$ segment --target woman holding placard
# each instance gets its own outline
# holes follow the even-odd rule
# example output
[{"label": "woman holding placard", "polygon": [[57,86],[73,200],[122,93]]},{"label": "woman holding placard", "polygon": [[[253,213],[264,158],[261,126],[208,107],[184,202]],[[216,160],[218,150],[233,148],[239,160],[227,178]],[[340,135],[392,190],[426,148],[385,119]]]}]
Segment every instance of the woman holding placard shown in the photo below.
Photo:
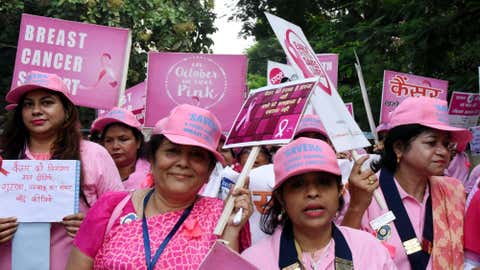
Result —
[{"label": "woman holding placard", "polygon": [[[78,112],[72,101],[67,89],[61,78],[57,75],[32,71],[27,76],[23,85],[10,90],[6,97],[7,102],[18,104],[13,112],[13,117],[9,121],[3,135],[1,157],[8,159],[30,159],[45,160],[52,159],[81,160],[80,193],[80,213],[75,214],[65,217],[62,223],[54,223],[51,228],[50,269],[64,269],[74,236],[77,232],[88,208],[106,191],[123,190],[118,172],[112,159],[104,148],[96,144],[82,140],[79,128]],[[11,269],[11,240],[16,230],[21,229],[13,216],[12,218],[0,218],[0,269]]]},{"label": "woman holding placard", "polygon": [[[220,123],[210,111],[183,103],[172,110],[166,120],[160,121],[161,127],[152,136],[148,144],[147,151],[155,184],[151,189],[137,190],[131,193],[125,192],[118,192],[107,195],[100,199],[87,216],[76,238],[67,269],[197,269],[210,248],[217,239],[213,232],[223,208],[223,202],[219,199],[199,196],[198,192],[208,179],[217,161],[224,162],[221,154],[216,150],[221,132]],[[232,192],[235,199],[235,209],[243,209],[243,214],[234,220],[232,215],[222,236],[232,248],[238,250],[247,243],[240,242],[240,231],[253,211],[248,189],[241,188]]]},{"label": "woman holding placard", "polygon": [[[399,269],[461,269],[463,262],[463,231],[465,196],[463,185],[456,179],[442,176],[450,159],[451,151],[455,146],[462,147],[472,138],[469,130],[452,127],[448,124],[447,103],[439,99],[424,97],[406,98],[390,115],[389,130],[384,143],[384,150],[380,161],[372,166],[374,170],[380,169],[378,183],[375,176],[370,179],[361,179],[360,162],[355,164],[350,177],[350,187],[351,201],[343,222],[355,228],[360,228],[373,234],[388,248],[395,263]],[[382,209],[372,197],[373,190],[379,185],[390,211]]]},{"label": "woman holding placard", "polygon": [[145,180],[150,170],[150,164],[143,157],[144,137],[141,131],[141,124],[136,118],[134,114],[126,109],[115,107],[105,115],[96,119],[92,124],[91,131],[100,134],[100,141],[104,146],[112,157],[117,167],[126,190],[133,190],[138,188],[145,187]]},{"label": "woman holding placard", "polygon": [[333,222],[335,216],[342,207],[343,203],[341,193],[342,187],[340,170],[338,166],[335,151],[325,142],[317,139],[307,138],[300,138],[279,149],[274,158],[275,185],[267,212],[262,217],[262,230],[271,235],[245,251],[241,255],[259,269],[390,269],[396,269],[387,251],[370,235],[364,232],[345,227],[338,227]]}]

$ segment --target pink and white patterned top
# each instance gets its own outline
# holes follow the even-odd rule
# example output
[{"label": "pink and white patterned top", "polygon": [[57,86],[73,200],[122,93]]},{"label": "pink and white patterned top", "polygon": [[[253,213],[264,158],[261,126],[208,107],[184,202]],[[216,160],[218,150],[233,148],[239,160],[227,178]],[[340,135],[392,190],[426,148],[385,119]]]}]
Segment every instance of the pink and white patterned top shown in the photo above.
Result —
[{"label": "pink and white patterned top", "polygon": [[[131,200],[127,202],[118,218],[114,223],[110,231],[106,232],[107,225],[116,206],[128,194],[124,192],[116,192],[105,195],[95,204],[85,219],[74,241],[74,245],[85,254],[94,259],[94,269],[146,269],[145,255],[142,232],[142,223],[140,218],[135,218],[135,210]],[[154,269],[197,269],[211,247],[217,239],[213,232],[223,208],[223,201],[213,198],[202,197],[196,201],[191,213],[168,244],[157,263]],[[152,259],[158,247],[180,217],[184,210],[180,210],[147,218],[151,245]]]}]

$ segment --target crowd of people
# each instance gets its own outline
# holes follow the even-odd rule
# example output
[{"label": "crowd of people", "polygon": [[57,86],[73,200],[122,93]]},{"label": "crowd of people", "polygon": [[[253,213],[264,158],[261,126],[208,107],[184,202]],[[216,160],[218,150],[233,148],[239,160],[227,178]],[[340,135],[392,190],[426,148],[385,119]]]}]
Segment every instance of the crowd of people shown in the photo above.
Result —
[{"label": "crowd of people", "polygon": [[[147,142],[142,132],[142,126],[131,111],[116,107],[92,122],[90,141],[81,138],[78,112],[61,78],[54,74],[31,72],[22,86],[12,89],[6,96],[11,111],[0,141],[2,159],[52,160],[81,160],[80,212],[64,217],[61,222],[52,224],[50,238],[50,269],[197,269],[215,242],[219,239],[259,269],[480,269],[480,166],[470,171],[466,148],[472,136],[468,130],[449,126],[445,101],[428,97],[406,98],[390,115],[388,123],[382,123],[378,130],[383,140],[375,146],[375,153],[366,154],[355,161],[349,153],[336,153],[320,118],[315,115],[304,115],[292,141],[286,145],[262,146],[244,187],[234,189],[234,184],[250,153],[251,148],[223,149],[227,127],[222,127],[216,116],[206,109],[187,104],[179,105],[157,122]],[[14,217],[0,217],[0,269],[11,269],[12,240],[23,225]],[[225,198],[234,197],[234,209],[222,234],[218,236],[213,232],[223,210]],[[183,127],[192,120],[191,114],[209,120],[195,123],[205,133],[189,131]]]}]

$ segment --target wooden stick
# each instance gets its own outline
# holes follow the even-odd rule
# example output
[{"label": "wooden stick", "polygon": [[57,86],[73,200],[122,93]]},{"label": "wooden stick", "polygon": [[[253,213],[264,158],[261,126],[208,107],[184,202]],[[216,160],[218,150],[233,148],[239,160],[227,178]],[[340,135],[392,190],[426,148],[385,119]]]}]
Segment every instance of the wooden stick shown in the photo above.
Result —
[{"label": "wooden stick", "polygon": [[[234,189],[243,187],[245,183],[246,178],[247,178],[260,151],[260,146],[254,146],[251,150],[248,157],[246,162],[236,182]],[[234,200],[233,196],[229,196],[225,202],[224,208],[216,227],[214,231],[214,235],[220,236],[222,235],[234,207]]]},{"label": "wooden stick", "polygon": [[[388,208],[384,199],[381,195],[379,190],[377,189],[376,189],[373,194],[375,199],[379,205],[382,210],[388,210]],[[358,154],[356,150],[351,150],[352,156],[355,161],[357,161],[359,158],[360,160],[360,155]]]}]

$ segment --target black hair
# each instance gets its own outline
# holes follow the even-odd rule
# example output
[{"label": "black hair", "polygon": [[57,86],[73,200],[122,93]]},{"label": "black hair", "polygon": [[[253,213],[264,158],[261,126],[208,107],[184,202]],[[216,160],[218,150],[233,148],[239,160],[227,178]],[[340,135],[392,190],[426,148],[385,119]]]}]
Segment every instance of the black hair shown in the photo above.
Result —
[{"label": "black hair", "polygon": [[[280,200],[281,195],[283,191],[285,184],[293,177],[290,177],[283,182],[280,186],[273,191],[270,199],[263,208],[263,213],[260,220],[260,227],[263,232],[267,234],[271,235],[279,225],[284,227],[286,222],[289,222],[289,218],[287,214],[282,212],[284,208]],[[341,192],[342,191],[341,176],[330,174],[328,175],[334,176],[338,187],[338,191]],[[343,196],[339,196],[339,204],[338,211],[341,211],[343,209],[345,202]],[[282,218],[278,220],[278,215],[282,214]]]},{"label": "black hair", "polygon": [[145,156],[145,139],[143,133],[137,129],[121,122],[114,122],[105,126],[100,134],[99,138],[103,145],[103,142],[108,129],[115,125],[123,127],[128,129],[131,130],[135,138],[136,142],[140,142],[140,146],[137,150],[137,160],[140,158],[144,158]]},{"label": "black hair", "polygon": [[397,158],[396,154],[394,150],[394,143],[398,141],[402,143],[404,147],[408,147],[413,140],[422,133],[434,129],[418,124],[409,124],[395,127],[389,130],[385,138],[384,145],[384,149],[381,155],[380,160],[372,162],[370,166],[372,170],[376,172],[383,168],[385,168],[392,172],[395,172],[397,168]]}]

